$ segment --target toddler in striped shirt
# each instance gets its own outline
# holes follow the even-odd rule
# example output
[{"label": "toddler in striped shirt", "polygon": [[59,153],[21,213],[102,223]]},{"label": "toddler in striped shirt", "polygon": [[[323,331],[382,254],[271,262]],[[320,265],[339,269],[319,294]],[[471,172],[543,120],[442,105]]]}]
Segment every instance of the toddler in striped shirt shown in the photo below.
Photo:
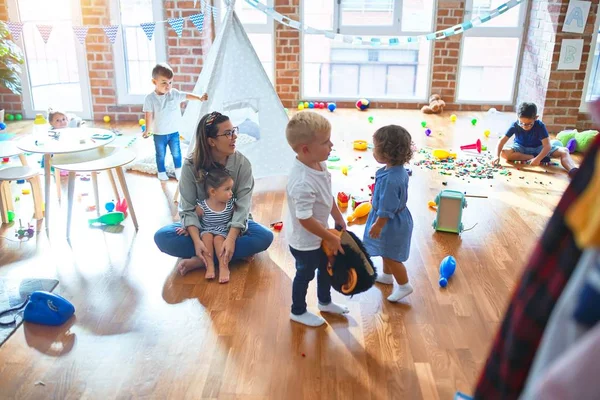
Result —
[{"label": "toddler in striped shirt", "polygon": [[[196,207],[196,212],[200,219],[200,231],[201,239],[209,252],[213,248],[217,255],[221,254],[224,242],[229,230],[229,225],[233,216],[235,201],[232,190],[233,186],[233,179],[225,168],[221,167],[212,169],[208,171],[200,171],[200,177],[203,181],[206,193],[208,197],[200,202]],[[219,257],[219,283],[228,283],[230,274],[227,262]],[[215,263],[213,254],[209,254],[206,258],[207,263],[205,278],[210,280],[215,278]]]}]

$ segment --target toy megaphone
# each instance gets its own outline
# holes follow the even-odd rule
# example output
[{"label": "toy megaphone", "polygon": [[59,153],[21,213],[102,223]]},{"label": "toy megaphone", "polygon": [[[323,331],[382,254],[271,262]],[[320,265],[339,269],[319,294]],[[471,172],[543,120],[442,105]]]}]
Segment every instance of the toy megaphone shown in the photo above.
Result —
[{"label": "toy megaphone", "polygon": [[74,306],[67,300],[59,295],[44,291],[34,291],[31,295],[24,311],[23,320],[29,322],[46,325],[58,326],[64,323],[74,314],[75,310]]}]

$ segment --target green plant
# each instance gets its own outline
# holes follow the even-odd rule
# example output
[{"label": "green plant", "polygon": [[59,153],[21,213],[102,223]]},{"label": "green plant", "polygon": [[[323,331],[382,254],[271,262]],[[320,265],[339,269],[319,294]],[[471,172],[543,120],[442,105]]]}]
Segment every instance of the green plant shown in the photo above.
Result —
[{"label": "green plant", "polygon": [[10,38],[10,33],[5,23],[0,21],[0,87],[3,87],[9,90],[15,94],[21,94],[22,89],[21,82],[21,66],[24,62],[23,54],[20,49]]}]

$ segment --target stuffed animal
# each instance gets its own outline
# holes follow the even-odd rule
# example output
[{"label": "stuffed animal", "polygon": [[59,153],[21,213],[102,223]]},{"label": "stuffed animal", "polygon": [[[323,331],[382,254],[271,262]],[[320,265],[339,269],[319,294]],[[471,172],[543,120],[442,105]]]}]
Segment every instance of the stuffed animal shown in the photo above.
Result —
[{"label": "stuffed animal", "polygon": [[427,106],[423,106],[421,110],[423,113],[428,114],[434,114],[441,113],[446,104],[441,98],[439,94],[434,94],[430,96],[429,101],[429,105]]},{"label": "stuffed animal", "polygon": [[594,130],[588,130],[579,132],[576,129],[572,130],[568,130],[562,131],[557,134],[556,139],[560,140],[563,146],[567,147],[572,153],[569,143],[573,138],[575,141],[575,147],[574,151],[581,152],[585,152],[591,144],[598,133],[598,131]]},{"label": "stuffed animal", "polygon": [[335,257],[324,241],[322,247],[329,259],[327,271],[331,277],[331,283],[333,288],[337,291],[345,295],[352,295],[366,291],[374,285],[377,275],[377,273],[372,261],[359,238],[354,233],[347,231],[329,230],[340,237],[345,254],[339,253]]}]

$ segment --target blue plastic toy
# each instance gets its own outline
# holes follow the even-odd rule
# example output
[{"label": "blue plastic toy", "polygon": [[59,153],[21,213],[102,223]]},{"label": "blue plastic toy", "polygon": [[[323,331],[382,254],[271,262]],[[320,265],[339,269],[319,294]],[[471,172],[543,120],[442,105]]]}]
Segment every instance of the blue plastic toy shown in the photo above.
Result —
[{"label": "blue plastic toy", "polygon": [[67,300],[60,296],[46,291],[36,291],[32,293],[24,311],[23,320],[28,322],[46,325],[56,326],[61,325],[69,319],[74,314],[75,310],[74,306]]},{"label": "blue plastic toy", "polygon": [[105,208],[109,213],[113,211],[115,208],[115,203],[112,201],[105,203]]},{"label": "blue plastic toy", "polygon": [[330,112],[334,112],[336,108],[336,104],[334,103],[328,103],[327,107]]},{"label": "blue plastic toy", "polygon": [[2,122],[0,122],[0,130],[2,130],[6,129],[6,124]]},{"label": "blue plastic toy", "polygon": [[433,228],[437,231],[456,233],[461,233],[464,229],[463,225],[461,221],[462,217],[462,211],[467,205],[464,194],[462,192],[451,190],[442,190],[438,195],[435,200],[437,207],[437,211],[436,218],[433,223]]},{"label": "blue plastic toy", "polygon": [[440,276],[439,283],[440,287],[446,287],[448,283],[448,279],[454,274],[456,267],[456,259],[452,256],[446,256],[440,264]]},{"label": "blue plastic toy", "polygon": [[311,109],[315,108],[315,106],[313,102],[309,102],[309,109]]}]

